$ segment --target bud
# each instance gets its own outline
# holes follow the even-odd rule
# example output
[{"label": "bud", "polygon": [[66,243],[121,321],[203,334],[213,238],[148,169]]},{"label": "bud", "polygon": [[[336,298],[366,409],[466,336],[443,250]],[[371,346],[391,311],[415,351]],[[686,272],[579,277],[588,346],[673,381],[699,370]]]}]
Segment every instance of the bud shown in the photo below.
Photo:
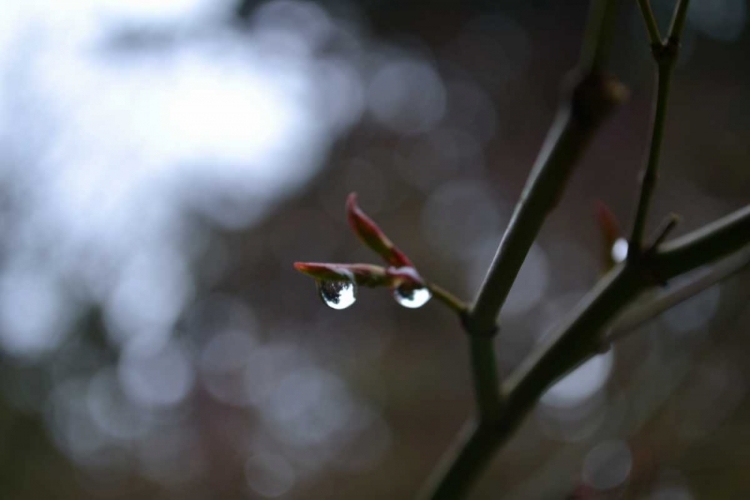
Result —
[{"label": "bud", "polygon": [[356,193],[351,193],[348,198],[346,204],[348,220],[353,230],[363,243],[379,255],[392,266],[399,267],[413,267],[413,265],[406,255],[396,247],[372,219],[371,219],[358,207]]},{"label": "bud", "polygon": [[368,264],[354,264],[320,263],[297,262],[293,264],[297,270],[320,281],[336,281],[349,280],[354,282],[358,285],[373,287],[380,286],[389,286],[393,279],[388,274],[386,269],[382,267]]},{"label": "bud", "polygon": [[595,208],[597,220],[602,238],[603,244],[602,261],[602,265],[605,270],[609,270],[618,262],[613,256],[613,248],[618,241],[622,238],[622,233],[616,217],[605,203],[597,200]]}]

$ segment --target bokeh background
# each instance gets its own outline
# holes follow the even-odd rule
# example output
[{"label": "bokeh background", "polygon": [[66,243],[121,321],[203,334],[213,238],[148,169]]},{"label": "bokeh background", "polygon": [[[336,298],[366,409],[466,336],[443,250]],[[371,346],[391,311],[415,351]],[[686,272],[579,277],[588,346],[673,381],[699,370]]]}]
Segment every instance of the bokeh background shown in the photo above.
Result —
[{"label": "bokeh background", "polygon": [[[357,191],[362,206],[414,260],[423,274],[470,301],[477,290],[557,106],[560,81],[576,61],[587,9],[586,1],[454,1],[142,0],[3,0],[0,14],[0,499],[375,499],[412,497],[473,409],[463,333],[453,314],[433,301],[416,311],[399,307],[386,290],[360,290],[354,307],[337,312],[321,304],[312,281],[292,270],[293,261],[378,262],[349,232],[343,211],[346,193]],[[750,425],[749,372],[750,278],[746,272],[717,285],[647,324],[552,388],[479,483],[471,498],[618,498],[679,499],[750,497]],[[622,2],[610,69],[631,88],[630,100],[604,127],[572,179],[558,210],[548,219],[505,306],[497,349],[503,373],[508,373],[602,273],[603,245],[593,209],[598,199],[608,204],[627,229],[646,145],[654,69],[635,2]],[[683,216],[677,234],[692,230],[750,202],[750,42],[747,0],[693,0],[671,100],[660,181],[651,218],[653,225],[672,210]],[[653,1],[658,17],[666,25],[673,2]]]}]

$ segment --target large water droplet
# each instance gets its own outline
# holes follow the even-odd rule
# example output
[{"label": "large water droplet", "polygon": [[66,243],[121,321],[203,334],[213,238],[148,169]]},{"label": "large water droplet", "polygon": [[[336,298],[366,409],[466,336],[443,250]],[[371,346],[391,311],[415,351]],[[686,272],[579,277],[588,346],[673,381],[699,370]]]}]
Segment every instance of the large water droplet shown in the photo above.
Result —
[{"label": "large water droplet", "polygon": [[399,287],[394,290],[394,299],[401,305],[408,308],[419,308],[426,304],[432,296],[431,292],[426,288],[421,288],[411,289],[403,287]]},{"label": "large water droplet", "polygon": [[350,307],[356,300],[356,295],[357,291],[356,284],[347,280],[345,281],[330,281],[318,282],[319,295],[325,304],[334,309],[340,310]]}]

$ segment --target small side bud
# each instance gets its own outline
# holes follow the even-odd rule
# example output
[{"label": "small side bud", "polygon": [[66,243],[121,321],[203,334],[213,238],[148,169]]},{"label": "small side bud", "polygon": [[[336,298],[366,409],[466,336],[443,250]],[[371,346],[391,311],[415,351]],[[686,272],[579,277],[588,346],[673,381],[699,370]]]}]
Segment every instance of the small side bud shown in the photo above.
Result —
[{"label": "small side bud", "polygon": [[375,222],[362,211],[357,204],[357,200],[356,193],[351,193],[347,200],[346,207],[347,215],[350,225],[355,233],[364,244],[378,254],[391,266],[400,267],[406,266],[413,267],[412,263],[404,253],[396,247]]},{"label": "small side bud", "polygon": [[[602,259],[602,266],[606,272],[616,264],[624,260],[625,256],[620,254],[627,251],[627,243],[624,239],[617,219],[607,205],[601,201],[597,201],[595,206],[597,219],[603,244]],[[620,248],[624,243],[625,249]]]}]

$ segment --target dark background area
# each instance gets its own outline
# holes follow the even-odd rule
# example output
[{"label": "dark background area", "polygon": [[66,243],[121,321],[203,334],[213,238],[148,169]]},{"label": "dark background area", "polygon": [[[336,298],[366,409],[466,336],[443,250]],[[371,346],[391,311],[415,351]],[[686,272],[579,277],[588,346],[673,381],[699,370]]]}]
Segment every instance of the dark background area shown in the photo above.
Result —
[{"label": "dark background area", "polygon": [[[551,1],[247,2],[188,0],[156,2],[10,1],[0,23],[0,380],[0,499],[89,498],[193,499],[214,498],[355,499],[411,498],[474,409],[463,333],[454,314],[433,300],[419,310],[402,309],[385,289],[361,289],[353,307],[337,312],[320,303],[313,281],[293,271],[293,261],[378,262],[349,230],[343,209],[347,193],[357,191],[362,207],[412,259],[423,275],[470,301],[479,285],[555,112],[561,81],[577,59],[588,3]],[[748,272],[729,278],[654,320],[553,387],[479,483],[471,498],[564,498],[586,485],[588,498],[744,498],[750,495],[750,406]],[[631,90],[629,101],[604,125],[534,246],[504,309],[496,351],[506,375],[602,274],[604,249],[595,214],[596,202],[604,201],[628,229],[648,137],[654,70],[636,2],[622,2],[610,68]],[[682,216],[675,235],[691,231],[750,202],[750,47],[746,0],[693,0],[672,92],[658,187],[650,218],[652,230],[670,211]],[[668,23],[672,1],[653,1],[661,25]]]}]

